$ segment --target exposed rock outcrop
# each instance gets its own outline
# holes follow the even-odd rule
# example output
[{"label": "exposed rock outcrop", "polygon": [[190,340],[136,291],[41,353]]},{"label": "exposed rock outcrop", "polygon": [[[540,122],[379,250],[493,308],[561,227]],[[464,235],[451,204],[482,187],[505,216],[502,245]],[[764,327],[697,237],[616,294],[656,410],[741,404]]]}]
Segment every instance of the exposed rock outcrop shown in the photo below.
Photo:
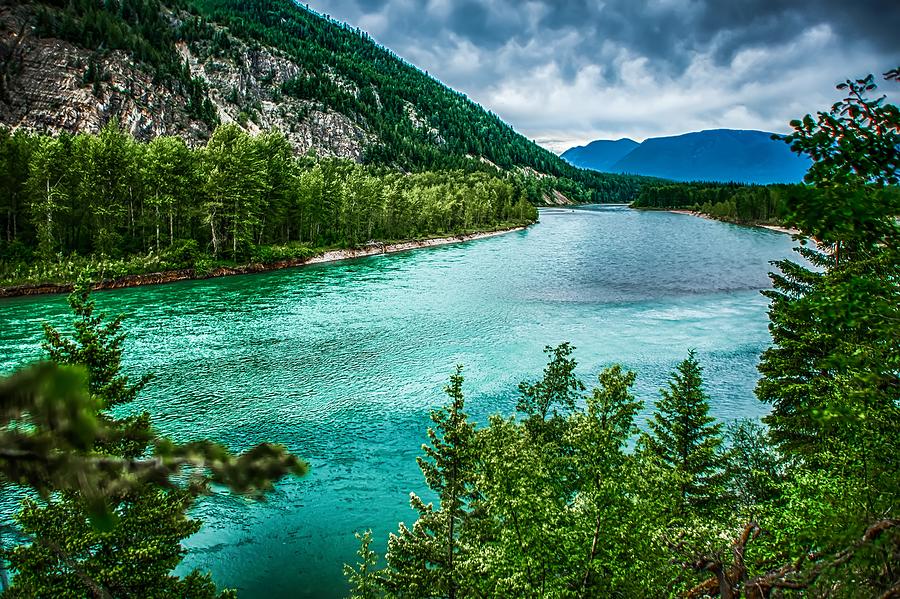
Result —
[{"label": "exposed rock outcrop", "polygon": [[[140,140],[163,135],[180,135],[191,145],[203,144],[211,133],[210,125],[189,115],[187,93],[177,84],[159,82],[141,64],[135,64],[124,51],[97,52],[56,38],[43,38],[36,36],[32,15],[25,6],[0,6],[0,124],[43,132],[96,132],[113,117]],[[281,93],[283,83],[303,74],[303,68],[270,48],[252,48],[231,36],[227,55],[217,55],[206,42],[179,43],[177,48],[194,77],[199,77],[208,85],[208,95],[221,123],[235,122],[251,134],[274,127],[283,132],[299,154],[312,150],[322,154],[360,160],[366,147],[376,140],[363,124],[312,102],[289,97]],[[87,75],[89,67],[99,74],[89,83]],[[335,80],[336,84],[345,88],[351,84]],[[171,15],[176,26],[179,15]]]}]

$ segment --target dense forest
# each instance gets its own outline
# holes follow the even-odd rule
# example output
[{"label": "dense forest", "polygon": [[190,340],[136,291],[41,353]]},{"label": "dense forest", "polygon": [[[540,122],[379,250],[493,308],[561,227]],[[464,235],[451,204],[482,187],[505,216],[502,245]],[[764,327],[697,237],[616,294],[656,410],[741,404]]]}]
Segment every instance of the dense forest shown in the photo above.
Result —
[{"label": "dense forest", "polygon": [[747,185],[736,183],[725,184],[694,182],[688,183],[661,183],[648,185],[642,188],[632,205],[636,208],[669,209],[687,209],[716,218],[744,224],[781,224],[786,216],[788,205],[801,194],[815,193],[810,189],[801,185]]},{"label": "dense forest", "polygon": [[[790,207],[799,204],[810,204],[827,201],[819,187],[808,184],[784,184],[754,185],[735,183],[717,183],[695,182],[680,183],[659,181],[643,185],[631,206],[635,208],[652,209],[675,209],[690,210],[716,219],[739,224],[756,225],[784,225],[790,216]],[[874,192],[877,203],[897,203],[900,192],[896,186],[889,186]]]},{"label": "dense forest", "polygon": [[[698,182],[684,183],[671,183],[662,182],[648,184],[642,187],[631,207],[649,209],[677,209],[690,210],[716,219],[739,224],[758,225],[783,225],[790,216],[790,206],[826,201],[822,190],[814,185],[796,184],[748,185],[736,183],[723,184]],[[875,192],[877,203],[897,203],[897,197],[900,193],[896,186],[889,186]]]},{"label": "dense forest", "polygon": [[374,240],[398,240],[498,228],[535,222],[538,213],[531,203],[542,191],[531,177],[462,170],[405,174],[383,167],[360,165],[347,160],[294,155],[284,136],[274,131],[253,137],[234,125],[219,126],[204,148],[191,149],[177,137],[161,137],[141,144],[112,122],[98,134],[47,136],[0,131],[0,157],[5,223],[0,249],[0,280],[7,282],[72,281],[79,269],[94,269],[96,278],[178,268],[207,268],[214,263],[270,262],[310,256],[320,248],[356,246]]},{"label": "dense forest", "polygon": [[[411,171],[434,170],[497,170],[536,174],[544,191],[558,190],[575,202],[628,202],[647,178],[599,173],[578,169],[521,135],[495,115],[374,43],[364,32],[315,13],[288,0],[254,0],[246,3],[229,0],[112,0],[104,2],[89,0],[43,0],[31,3],[36,36],[64,39],[92,51],[92,59],[83,64],[83,81],[99,95],[106,82],[101,58],[113,50],[125,51],[158,81],[179,94],[188,113],[212,131],[220,120],[204,78],[193,72],[176,45],[185,42],[198,56],[237,56],[237,45],[270,49],[298,65],[300,73],[267,90],[267,99],[277,102],[287,96],[307,102],[305,109],[333,110],[346,116],[372,136],[361,162]],[[258,98],[246,97],[236,88],[226,94],[242,107],[238,121],[242,126],[255,119],[260,107]]]}]

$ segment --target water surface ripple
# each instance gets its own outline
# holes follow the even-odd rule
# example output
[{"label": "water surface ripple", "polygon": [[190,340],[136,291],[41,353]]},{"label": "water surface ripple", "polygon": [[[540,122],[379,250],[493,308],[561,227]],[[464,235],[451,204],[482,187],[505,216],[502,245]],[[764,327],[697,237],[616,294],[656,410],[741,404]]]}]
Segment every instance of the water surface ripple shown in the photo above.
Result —
[{"label": "water surface ripple", "polygon": [[[493,412],[511,413],[517,381],[538,375],[544,363],[543,346],[570,340],[576,347],[581,372],[590,385],[599,369],[617,361],[639,373],[635,392],[650,405],[674,364],[693,346],[703,363],[715,414],[725,419],[763,414],[765,408],[753,398],[758,356],[768,343],[766,301],[758,291],[768,286],[769,261],[790,255],[792,241],[785,235],[662,212],[638,212],[619,207],[541,210],[541,223],[528,230],[458,245],[277,272],[103,292],[95,296],[103,311],[126,314],[128,372],[156,375],[132,410],[150,410],[158,429],[179,439],[212,438],[239,450],[265,440],[283,443],[312,463],[310,476],[284,483],[264,503],[250,506],[247,499],[222,494],[202,499],[194,512],[205,524],[191,540],[183,569],[209,569],[219,585],[237,588],[243,598],[332,597],[345,593],[340,564],[355,560],[353,531],[373,528],[381,551],[387,534],[399,520],[412,521],[408,492],[423,487],[415,462],[427,426],[429,410],[443,402],[441,390],[456,363],[465,364],[467,400],[471,414],[482,423]],[[63,296],[0,301],[0,371],[7,372],[40,356],[41,321],[63,326],[69,319]]]}]

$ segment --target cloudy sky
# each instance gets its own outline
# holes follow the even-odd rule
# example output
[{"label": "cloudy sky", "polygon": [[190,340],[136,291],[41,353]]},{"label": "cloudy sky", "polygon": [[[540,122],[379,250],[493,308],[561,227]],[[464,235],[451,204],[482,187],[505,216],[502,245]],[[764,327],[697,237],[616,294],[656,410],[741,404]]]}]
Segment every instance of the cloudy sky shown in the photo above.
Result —
[{"label": "cloudy sky", "polygon": [[501,116],[524,134],[556,152],[595,139],[629,137],[636,139],[720,127],[785,131],[789,120],[831,105],[837,99],[834,84],[848,77],[883,72],[900,64],[900,0],[430,0],[309,0],[310,7],[368,31],[375,39],[409,61]]}]

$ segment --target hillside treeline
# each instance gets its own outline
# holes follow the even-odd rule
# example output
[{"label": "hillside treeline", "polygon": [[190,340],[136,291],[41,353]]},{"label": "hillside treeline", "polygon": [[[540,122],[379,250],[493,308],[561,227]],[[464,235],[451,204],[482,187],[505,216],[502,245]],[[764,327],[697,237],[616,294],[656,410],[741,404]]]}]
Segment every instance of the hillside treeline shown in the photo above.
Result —
[{"label": "hillside treeline", "polygon": [[637,208],[688,209],[722,219],[745,223],[779,224],[784,217],[786,204],[797,194],[809,193],[809,189],[799,185],[748,185],[737,183],[718,184],[714,183],[667,183],[644,186],[632,205]]},{"label": "hillside treeline", "polygon": [[[671,209],[691,210],[721,220],[742,224],[761,224],[782,225],[788,217],[788,207],[800,203],[814,202],[817,196],[821,198],[822,192],[811,185],[795,184],[752,185],[736,183],[711,183],[695,182],[685,183],[662,182],[645,184],[641,189],[632,205],[636,208]],[[888,201],[886,197],[900,194],[896,188],[887,188],[878,191],[879,201]]]},{"label": "hillside treeline", "polygon": [[294,156],[287,140],[278,131],[252,136],[233,125],[218,128],[204,147],[191,149],[178,137],[162,137],[141,144],[112,122],[97,135],[86,134],[50,136],[0,132],[0,214],[2,218],[0,257],[8,279],[23,278],[22,265],[49,267],[90,255],[122,260],[132,256],[156,257],[146,268],[192,266],[199,258],[236,262],[276,260],[307,255],[315,248],[355,246],[373,240],[396,240],[493,228],[506,224],[521,224],[536,221],[537,211],[530,203],[524,177],[457,170],[407,174],[337,159]]}]

